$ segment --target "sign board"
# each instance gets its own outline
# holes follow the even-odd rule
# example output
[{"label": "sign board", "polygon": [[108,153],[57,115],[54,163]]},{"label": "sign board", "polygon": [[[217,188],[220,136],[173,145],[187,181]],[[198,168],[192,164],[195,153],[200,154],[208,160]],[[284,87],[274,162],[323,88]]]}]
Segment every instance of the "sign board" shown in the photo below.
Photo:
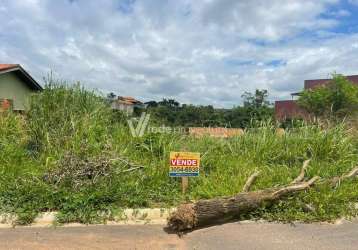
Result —
[{"label": "sign board", "polygon": [[170,152],[170,163],[169,176],[172,177],[180,177],[195,176],[199,176],[200,160],[200,153],[190,152]]}]

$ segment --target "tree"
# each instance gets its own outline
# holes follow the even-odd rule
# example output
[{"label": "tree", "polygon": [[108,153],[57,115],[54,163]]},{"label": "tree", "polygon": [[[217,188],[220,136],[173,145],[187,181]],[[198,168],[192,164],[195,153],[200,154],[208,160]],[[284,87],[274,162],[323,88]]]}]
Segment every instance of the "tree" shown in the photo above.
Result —
[{"label": "tree", "polygon": [[270,103],[267,99],[268,99],[268,91],[266,90],[262,90],[256,89],[255,93],[253,94],[249,92],[245,92],[242,96],[244,105],[242,106],[244,107],[239,107],[236,109],[243,109],[241,110],[236,110],[237,113],[238,111],[243,114],[242,120],[246,122],[245,123],[244,126],[248,126],[250,124],[247,124],[247,120],[252,120],[259,121],[266,120],[272,117],[273,113],[273,109]]},{"label": "tree", "polygon": [[179,107],[180,105],[181,104],[173,99],[164,99],[161,101],[157,103],[161,106],[174,107]]},{"label": "tree", "polygon": [[256,89],[255,94],[249,93],[251,92],[246,92],[241,96],[244,100],[244,107],[249,107],[258,108],[271,105],[267,99],[268,97],[268,91],[266,90],[262,90]]},{"label": "tree", "polygon": [[238,127],[242,128],[250,126],[252,120],[262,121],[271,118],[273,113],[273,109],[267,98],[268,98],[268,94],[267,90],[256,90],[254,94],[247,92],[243,95],[244,99],[244,106],[240,106],[229,109],[216,109],[210,105],[202,105],[198,106],[189,104],[182,104],[172,99],[164,99],[157,103],[153,101],[148,103],[148,111],[157,123],[169,126],[180,126],[191,127],[195,126],[204,127],[214,127],[218,126],[223,127]]},{"label": "tree", "polygon": [[144,104],[148,107],[146,108],[154,108],[158,106],[158,103],[155,101],[149,101]]},{"label": "tree", "polygon": [[358,111],[358,87],[349,81],[343,75],[334,74],[332,80],[328,84],[320,86],[316,88],[303,91],[297,103],[304,109],[317,117],[326,117],[330,116],[337,117],[346,117]]},{"label": "tree", "polygon": [[107,98],[110,100],[112,100],[116,99],[117,96],[115,96],[117,95],[112,92],[111,92],[107,94]]}]

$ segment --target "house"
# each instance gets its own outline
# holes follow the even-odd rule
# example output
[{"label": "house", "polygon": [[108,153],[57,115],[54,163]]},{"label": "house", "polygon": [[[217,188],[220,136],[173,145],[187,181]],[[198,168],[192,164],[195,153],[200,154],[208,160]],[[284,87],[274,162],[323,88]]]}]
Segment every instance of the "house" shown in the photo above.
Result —
[{"label": "house", "polygon": [[[293,93],[291,94],[292,98],[292,100],[288,100],[278,101],[275,102],[275,116],[276,120],[281,121],[288,119],[300,118],[304,119],[308,119],[309,115],[306,111],[299,107],[297,103],[293,98],[300,95],[299,91],[298,93]],[[325,85],[329,83],[331,79],[315,79],[313,80],[305,80],[304,83],[304,88],[305,90],[312,89],[316,88],[316,87]],[[358,75],[353,75],[349,76],[346,76],[347,79],[354,84],[358,84]]]},{"label": "house", "polygon": [[144,107],[144,104],[140,101],[139,101],[132,97],[127,97],[119,96],[115,99],[111,100],[111,108],[115,110],[119,110],[124,112],[128,114],[129,115],[133,114],[135,108],[140,108]]},{"label": "house", "polygon": [[10,109],[16,111],[22,111],[26,110],[28,103],[28,99],[32,92],[42,91],[42,87],[18,64],[0,64],[0,111]]}]

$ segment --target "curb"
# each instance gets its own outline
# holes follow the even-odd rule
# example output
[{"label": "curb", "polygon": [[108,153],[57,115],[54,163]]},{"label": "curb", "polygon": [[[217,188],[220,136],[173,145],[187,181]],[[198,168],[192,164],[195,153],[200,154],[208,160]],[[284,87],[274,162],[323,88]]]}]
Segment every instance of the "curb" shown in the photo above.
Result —
[{"label": "curb", "polygon": [[[57,227],[55,226],[64,227],[80,227],[100,225],[163,225],[163,226],[167,224],[167,220],[170,214],[176,210],[176,208],[142,208],[140,209],[125,209],[120,213],[114,216],[114,220],[108,221],[106,223],[96,224],[69,223],[63,224],[58,224],[56,220],[57,212],[45,212],[38,215],[32,224],[26,225],[15,225],[16,218],[17,217],[9,214],[4,214],[0,215],[0,228],[29,227]],[[348,223],[351,223],[351,220],[344,218],[340,218],[330,222],[326,222],[324,221],[320,222],[306,223],[309,224],[334,225],[340,225]],[[261,219],[259,220],[249,220],[237,221],[236,223],[243,225],[256,224],[282,224],[279,222],[272,222]],[[296,221],[292,223],[305,224],[307,224],[301,221]]]},{"label": "curb", "polygon": [[[175,208],[143,208],[139,209],[125,209],[119,214],[114,216],[114,221],[108,221],[104,224],[99,224],[102,225],[161,225],[166,225],[167,219],[172,212],[175,211]],[[45,212],[38,215],[32,224],[21,226],[16,225],[16,227],[52,227],[58,225],[56,221],[57,212]],[[6,214],[0,216],[0,228],[13,228],[17,217]],[[59,225],[65,227],[80,226],[88,226],[88,224],[74,223],[67,223],[67,224]],[[93,225],[100,225],[98,224],[90,224]]]}]

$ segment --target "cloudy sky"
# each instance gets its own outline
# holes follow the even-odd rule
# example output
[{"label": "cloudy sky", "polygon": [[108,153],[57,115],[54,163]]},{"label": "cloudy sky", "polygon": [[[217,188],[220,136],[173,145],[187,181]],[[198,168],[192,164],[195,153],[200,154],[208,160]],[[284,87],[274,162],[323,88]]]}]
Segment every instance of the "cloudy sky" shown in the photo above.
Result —
[{"label": "cloudy sky", "polygon": [[71,81],[80,80],[86,87],[96,89],[104,93],[112,91],[117,94],[136,97],[143,100],[159,100],[164,97],[173,97],[183,103],[210,104],[219,107],[230,107],[241,103],[241,94],[245,91],[252,91],[257,88],[269,90],[271,100],[289,98],[289,93],[302,89],[304,79],[328,77],[333,72],[345,74],[358,74],[358,0],[207,0],[100,0],[0,0],[0,63],[21,63],[37,80],[42,81],[42,77],[52,70],[58,77]]}]

